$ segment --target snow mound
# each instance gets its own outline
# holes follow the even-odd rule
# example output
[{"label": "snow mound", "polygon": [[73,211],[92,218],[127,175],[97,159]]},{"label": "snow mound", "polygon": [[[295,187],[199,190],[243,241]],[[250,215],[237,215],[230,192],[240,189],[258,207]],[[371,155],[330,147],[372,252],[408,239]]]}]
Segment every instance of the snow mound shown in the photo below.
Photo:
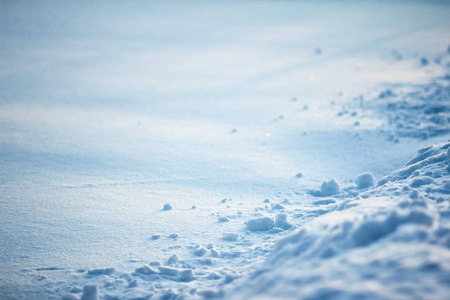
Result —
[{"label": "snow mound", "polygon": [[247,229],[254,232],[259,231],[267,231],[271,229],[275,226],[274,220],[268,217],[260,217],[262,218],[258,218],[250,219],[246,224]]},{"label": "snow mound", "polygon": [[[361,298],[384,299],[423,298],[443,299],[450,294],[450,200],[445,191],[448,182],[450,161],[447,156],[450,143],[444,143],[420,150],[418,155],[402,168],[385,177],[376,187],[364,192],[358,197],[342,201],[335,211],[323,215],[306,224],[300,231],[278,242],[270,255],[260,268],[234,292],[235,298],[332,299],[348,299]],[[438,172],[442,175],[412,189],[418,174],[432,174]],[[416,191],[416,197],[410,197],[411,190]]]}]

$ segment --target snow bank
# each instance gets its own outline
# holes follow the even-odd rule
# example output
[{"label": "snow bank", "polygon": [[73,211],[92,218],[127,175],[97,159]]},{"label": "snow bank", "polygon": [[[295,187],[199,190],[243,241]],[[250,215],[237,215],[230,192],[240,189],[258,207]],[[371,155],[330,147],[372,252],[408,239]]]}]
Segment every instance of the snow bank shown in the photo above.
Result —
[{"label": "snow bank", "polygon": [[[450,169],[450,161],[447,155],[450,143],[444,143],[420,150],[417,156],[410,161],[402,168],[383,178],[376,187],[361,193],[359,197],[342,201],[335,211],[321,216],[307,224],[298,232],[278,242],[271,254],[262,266],[234,292],[234,298],[281,298],[286,299],[363,298],[391,299],[412,298],[423,298],[444,299],[450,294],[450,199],[446,192]],[[416,177],[420,174],[428,175],[440,173],[441,177],[426,179],[431,177]],[[416,197],[410,197],[412,191],[416,191]],[[416,184],[418,178],[425,184]]]}]

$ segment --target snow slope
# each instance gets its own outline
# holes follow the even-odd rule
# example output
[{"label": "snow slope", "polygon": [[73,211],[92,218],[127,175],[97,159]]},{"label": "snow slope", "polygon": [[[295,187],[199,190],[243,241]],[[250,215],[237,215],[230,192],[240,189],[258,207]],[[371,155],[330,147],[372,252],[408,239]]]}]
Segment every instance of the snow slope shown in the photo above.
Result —
[{"label": "snow slope", "polygon": [[342,299],[368,298],[375,299],[445,299],[449,293],[450,267],[450,183],[449,179],[450,167],[450,143],[447,142],[419,150],[419,154],[400,169],[381,179],[376,187],[362,192],[356,197],[332,202],[330,212],[313,220],[304,226],[296,233],[278,242],[268,258],[234,294],[234,298],[241,299],[257,298],[262,299]]},{"label": "snow slope", "polygon": [[[348,267],[341,259],[357,250],[363,252],[387,243],[384,264],[396,259],[397,244],[383,238],[356,248],[352,232],[365,225],[364,216],[383,227],[388,215],[395,219],[388,232],[409,237],[404,228],[423,226],[426,233],[422,247],[431,254],[432,237],[444,221],[448,172],[442,168],[440,178],[426,173],[439,167],[420,165],[421,175],[414,179],[402,174],[372,190],[361,190],[405,164],[421,148],[449,140],[449,63],[448,40],[450,11],[447,2],[304,1],[155,2],[23,1],[0,1],[0,299],[128,299],[163,298],[260,297],[258,281],[273,282],[273,289],[267,285],[270,297],[297,297],[294,291],[296,275],[271,263],[285,247],[273,248],[276,242],[300,230],[320,245],[333,238],[333,234],[319,228],[339,214],[355,223],[337,247],[330,243],[329,259],[318,252],[314,259],[321,267],[304,273],[305,278],[321,277],[301,297],[335,288],[336,295],[349,295],[358,289],[338,291],[341,285],[326,286],[322,280],[330,271],[325,262],[333,261],[337,269]],[[394,184],[418,185],[418,201],[427,203],[423,218],[432,217],[431,225],[415,223],[409,219],[409,206],[401,207],[413,191],[383,191]],[[430,285],[437,297],[444,294],[445,267],[443,263]],[[285,263],[305,264],[303,255],[289,254]],[[363,268],[354,267],[348,275],[365,282]],[[411,249],[411,264],[424,265],[428,258],[415,255]],[[393,285],[383,296],[407,295]],[[414,285],[413,295],[425,295],[424,286]],[[428,157],[440,156],[443,149],[433,148]],[[358,288],[364,292],[380,293],[375,287]],[[270,277],[265,269],[272,269],[282,280]],[[332,220],[338,234],[342,224]],[[443,255],[441,243],[433,249]],[[406,285],[416,282],[405,277]],[[374,286],[382,279],[374,277]]]}]

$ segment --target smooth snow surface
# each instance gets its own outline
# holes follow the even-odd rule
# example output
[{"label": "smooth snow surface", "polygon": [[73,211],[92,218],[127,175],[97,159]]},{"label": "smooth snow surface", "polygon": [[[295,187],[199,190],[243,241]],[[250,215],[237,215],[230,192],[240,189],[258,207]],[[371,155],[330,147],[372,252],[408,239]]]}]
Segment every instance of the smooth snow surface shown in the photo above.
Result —
[{"label": "smooth snow surface", "polygon": [[450,293],[449,211],[450,65],[450,5],[444,1],[170,1],[17,1],[0,1],[0,299],[111,299],[292,298],[371,298],[378,299],[443,298]]}]

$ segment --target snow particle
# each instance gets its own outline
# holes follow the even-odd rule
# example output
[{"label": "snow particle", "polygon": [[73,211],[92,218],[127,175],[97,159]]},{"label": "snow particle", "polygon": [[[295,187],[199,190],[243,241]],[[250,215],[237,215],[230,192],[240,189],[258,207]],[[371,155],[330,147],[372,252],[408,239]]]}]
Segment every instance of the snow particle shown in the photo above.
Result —
[{"label": "snow particle", "polygon": [[267,231],[273,228],[275,225],[274,221],[271,218],[267,217],[260,217],[262,218],[257,218],[249,220],[246,224],[247,229],[254,232],[259,231]]},{"label": "snow particle", "polygon": [[375,185],[375,179],[372,173],[364,173],[359,175],[358,176],[355,181],[356,184],[358,189],[364,189],[372,187]]},{"label": "snow particle", "polygon": [[172,206],[168,203],[166,203],[163,208],[164,211],[172,210]]}]

